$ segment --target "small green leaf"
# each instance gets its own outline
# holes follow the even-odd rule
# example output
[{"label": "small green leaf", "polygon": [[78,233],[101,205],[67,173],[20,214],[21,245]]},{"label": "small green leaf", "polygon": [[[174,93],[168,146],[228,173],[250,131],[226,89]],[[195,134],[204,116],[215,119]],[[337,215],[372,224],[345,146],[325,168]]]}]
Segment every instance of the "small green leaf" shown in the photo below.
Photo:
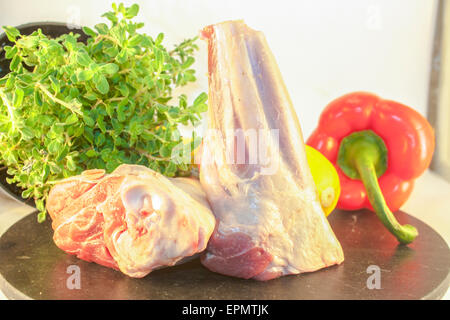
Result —
[{"label": "small green leaf", "polygon": [[112,12],[106,12],[106,13],[101,16],[104,17],[105,17],[113,23],[114,26],[118,21],[118,17]]},{"label": "small green leaf", "polygon": [[50,79],[52,88],[55,94],[59,94],[60,92],[60,84],[58,80],[52,75],[50,75],[49,78]]},{"label": "small green leaf", "polygon": [[86,27],[82,27],[83,32],[87,35],[92,37],[96,37],[97,35],[97,33],[93,30],[91,28],[84,26]]},{"label": "small green leaf", "polygon": [[167,158],[171,156],[172,149],[167,145],[163,145],[160,149],[159,152],[162,157]]},{"label": "small green leaf", "polygon": [[35,204],[37,209],[42,211],[43,209],[44,211],[44,201],[41,199],[39,199],[35,201]]},{"label": "small green leaf", "polygon": [[202,113],[207,111],[208,109],[208,105],[204,103],[196,105],[195,105],[193,109],[194,109],[194,112],[198,113]]},{"label": "small green leaf", "polygon": [[90,80],[94,75],[94,72],[91,70],[85,69],[87,70],[82,70],[78,73],[77,77],[78,81],[82,82]]},{"label": "small green leaf", "polygon": [[48,152],[52,154],[57,154],[61,147],[61,144],[56,140],[52,140],[47,147]]},{"label": "small green leaf", "polygon": [[107,80],[104,75],[100,74],[96,74],[93,79],[96,89],[102,94],[104,95],[108,93],[109,91],[109,84]]},{"label": "small green leaf", "polygon": [[83,120],[87,126],[92,127],[96,124],[95,123],[94,119],[93,119],[89,116],[85,114],[84,116],[83,114]]},{"label": "small green leaf", "polygon": [[40,210],[42,210],[38,213],[37,218],[38,223],[42,223],[43,222],[46,220],[46,210],[44,209],[40,209],[38,208],[36,209]]},{"label": "small green leaf", "polygon": [[84,99],[85,98],[91,101],[95,101],[98,100],[98,97],[96,93],[94,92],[88,92],[84,95]]},{"label": "small green leaf", "polygon": [[31,189],[27,189],[22,192],[21,197],[27,199],[25,198],[29,198],[33,191],[33,189],[29,188]]},{"label": "small green leaf", "polygon": [[22,138],[27,141],[28,141],[34,138],[34,133],[32,129],[28,127],[23,127],[21,130]]},{"label": "small green leaf", "polygon": [[3,26],[3,30],[4,30],[7,37],[9,41],[14,42],[16,42],[16,38],[20,35],[20,31],[14,27],[10,26]]},{"label": "small green leaf", "polygon": [[161,44],[164,38],[164,34],[163,33],[159,33],[156,39],[155,40],[155,44],[157,45]]},{"label": "small green leaf", "polygon": [[128,40],[128,46],[130,47],[134,47],[140,44],[142,40],[142,36],[138,34],[134,36],[129,39]]},{"label": "small green leaf", "polygon": [[111,160],[112,154],[112,150],[109,148],[103,148],[100,153],[101,155],[101,159],[106,162],[109,162]]},{"label": "small green leaf", "polygon": [[185,69],[189,68],[195,61],[196,60],[192,57],[188,57],[184,63],[182,64],[182,68]]},{"label": "small green leaf", "polygon": [[55,122],[55,119],[48,115],[42,114],[38,116],[38,122],[43,125],[49,127]]},{"label": "small green leaf", "polygon": [[87,157],[92,158],[96,156],[97,154],[97,153],[94,149],[90,149],[85,153]]},{"label": "small green leaf", "polygon": [[100,115],[97,120],[97,125],[102,132],[105,133],[106,133],[106,129],[104,121],[104,116],[102,115]]},{"label": "small green leaf", "polygon": [[89,127],[84,127],[84,131],[83,136],[91,145],[92,143],[93,145],[94,141],[93,129]]},{"label": "small green leaf", "polygon": [[107,113],[110,117],[112,120],[114,116],[114,106],[111,104],[107,104],[105,108]]},{"label": "small green leaf", "polygon": [[48,177],[50,173],[50,168],[47,163],[45,163],[42,170],[42,179],[43,181],[47,180]]},{"label": "small green leaf", "polygon": [[16,41],[17,44],[21,46],[20,47],[28,49],[32,49],[38,45],[39,43],[39,38],[36,36],[30,35],[32,36],[24,37]]},{"label": "small green leaf", "polygon": [[18,108],[22,104],[24,96],[24,91],[20,88],[16,88],[14,95],[14,98],[13,103],[14,107]]},{"label": "small green leaf", "polygon": [[128,58],[128,54],[126,48],[123,48],[116,57],[115,60],[120,64],[122,64],[126,62]]},{"label": "small green leaf", "polygon": [[174,176],[177,170],[177,168],[175,164],[176,163],[170,162],[167,166],[164,172],[165,175],[170,177]]},{"label": "small green leaf", "polygon": [[73,113],[67,117],[65,121],[66,126],[67,125],[71,125],[74,124],[78,122],[78,116],[75,114]]},{"label": "small green leaf", "polygon": [[43,105],[42,97],[41,96],[39,90],[35,90],[34,97],[34,98],[36,105],[41,106]]},{"label": "small green leaf", "polygon": [[139,10],[139,5],[135,4],[134,4],[130,7],[125,9],[125,12],[124,17],[128,19],[130,19],[134,17],[138,14]]},{"label": "small green leaf", "polygon": [[206,93],[202,92],[194,101],[194,106],[201,104],[203,104],[207,101],[208,97]]},{"label": "small green leaf", "polygon": [[127,83],[120,83],[119,85],[119,89],[122,96],[127,97],[129,96],[130,91],[127,85],[125,84]]},{"label": "small green leaf", "polygon": [[105,143],[106,139],[104,134],[102,133],[101,133],[97,135],[95,139],[95,144],[99,147],[100,147]]},{"label": "small green leaf", "polygon": [[107,47],[104,51],[106,55],[107,54],[110,58],[115,57],[119,52],[119,48],[118,50],[117,46],[112,46],[108,48]]},{"label": "small green leaf", "polygon": [[126,28],[122,25],[120,24],[115,26],[110,29],[110,36],[115,39],[118,41],[116,42],[123,43],[126,39]]},{"label": "small green leaf", "polygon": [[67,156],[69,157],[66,157],[66,163],[67,167],[70,171],[74,171],[76,170],[76,166],[75,162],[71,156]]},{"label": "small green leaf", "polygon": [[11,61],[10,66],[10,70],[13,71],[17,71],[18,68],[21,62],[21,57],[19,55],[15,55],[13,59]]},{"label": "small green leaf", "polygon": [[14,47],[7,46],[4,47],[5,53],[5,58],[7,59],[11,59],[18,53],[18,49],[15,45]]},{"label": "small green leaf", "polygon": [[78,64],[80,64],[81,66],[88,67],[93,62],[89,55],[85,52],[83,51],[81,51],[77,53],[77,59],[76,57]]},{"label": "small green leaf", "polygon": [[116,64],[112,63],[108,63],[100,67],[100,71],[105,74],[112,75],[118,72],[119,70],[119,66]]},{"label": "small green leaf", "polygon": [[125,105],[122,104],[118,106],[117,111],[117,117],[118,121],[123,122],[125,122],[126,118],[125,109]]},{"label": "small green leaf", "polygon": [[94,26],[95,28],[100,34],[105,35],[107,34],[109,30],[108,26],[104,23],[100,23]]}]

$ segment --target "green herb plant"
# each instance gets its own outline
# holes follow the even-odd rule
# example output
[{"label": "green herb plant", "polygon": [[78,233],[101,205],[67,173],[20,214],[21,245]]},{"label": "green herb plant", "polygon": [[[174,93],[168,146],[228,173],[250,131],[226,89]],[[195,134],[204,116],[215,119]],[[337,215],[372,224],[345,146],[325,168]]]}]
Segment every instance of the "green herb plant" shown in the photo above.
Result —
[{"label": "green herb plant", "polygon": [[78,40],[79,35],[71,33],[52,39],[43,34],[40,29],[25,37],[14,27],[3,27],[8,38],[14,45],[4,47],[6,59],[10,59],[10,73],[0,79],[0,163],[8,168],[8,183],[15,183],[23,189],[22,198],[34,198],[38,211],[38,222],[46,218],[45,202],[51,187],[59,180],[78,174],[87,169],[100,168],[110,172],[123,163],[144,165],[167,176],[188,175],[191,169],[190,161],[174,161],[170,154],[181,145],[185,153],[197,147],[201,139],[194,135],[188,140],[182,138],[177,125],[197,125],[206,109],[207,94],[202,93],[190,104],[186,95],[172,96],[173,89],[196,80],[195,71],[190,68],[194,62],[195,38],[187,40],[169,50],[164,47],[162,32],[155,38],[137,31],[144,25],[130,20],[137,15],[139,8],[136,4],[129,7],[113,4],[113,10],[102,15],[109,20],[109,24],[99,23],[92,29],[84,26],[83,31],[88,37],[87,44]]}]

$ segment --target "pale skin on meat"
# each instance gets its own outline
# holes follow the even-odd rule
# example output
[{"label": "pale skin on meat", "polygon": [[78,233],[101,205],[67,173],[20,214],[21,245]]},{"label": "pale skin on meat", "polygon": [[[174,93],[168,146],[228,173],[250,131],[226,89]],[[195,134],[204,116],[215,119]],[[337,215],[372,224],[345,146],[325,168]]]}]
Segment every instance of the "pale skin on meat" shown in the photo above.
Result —
[{"label": "pale skin on meat", "polygon": [[144,277],[153,270],[183,262],[204,250],[215,226],[215,220],[198,181],[187,178],[168,178],[143,166],[121,165],[109,176],[99,170],[90,170],[79,176],[68,179],[55,186],[50,194],[47,208],[53,220],[54,240],[58,247],[85,260],[94,262],[117,269],[132,277]]},{"label": "pale skin on meat", "polygon": [[[237,277],[267,280],[286,275],[313,271],[342,262],[344,258],[343,251],[330,226],[318,201],[312,176],[306,161],[305,150],[300,125],[275,60],[262,33],[251,29],[241,21],[229,21],[204,28],[202,35],[208,44],[209,90],[208,133],[213,129],[222,133],[221,137],[210,133],[203,141],[200,180],[216,217],[218,226],[211,239],[201,263],[212,271]],[[227,162],[227,151],[235,149],[235,138],[225,133],[230,130],[250,130],[256,131],[277,129],[279,139],[268,139],[267,150],[272,160],[276,162],[276,170],[265,174],[266,164],[246,162],[238,164]],[[252,151],[247,148],[246,156]]]}]

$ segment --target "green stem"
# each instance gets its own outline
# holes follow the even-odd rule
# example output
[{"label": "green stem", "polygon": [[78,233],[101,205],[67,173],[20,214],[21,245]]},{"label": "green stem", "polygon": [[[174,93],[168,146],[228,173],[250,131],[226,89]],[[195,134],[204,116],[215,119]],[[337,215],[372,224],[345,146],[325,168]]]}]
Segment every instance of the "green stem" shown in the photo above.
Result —
[{"label": "green stem", "polygon": [[15,118],[14,115],[13,108],[9,102],[8,98],[4,92],[2,91],[4,90],[0,90],[0,97],[7,108],[9,116],[10,116],[10,120],[12,127],[12,128],[14,131],[16,126],[15,122]]},{"label": "green stem", "polygon": [[171,159],[166,157],[162,157],[154,156],[145,151],[146,150],[140,149],[135,149],[139,154],[146,157],[151,160],[156,161],[171,161]]},{"label": "green stem", "polygon": [[374,132],[370,130],[363,130],[351,134],[344,138],[341,142],[338,155],[338,164],[341,169],[349,178],[362,180],[369,200],[376,214],[387,229],[397,238],[400,243],[406,244],[410,243],[417,237],[418,233],[417,229],[410,225],[400,225],[387,205],[378,182],[378,178],[385,173],[388,163],[388,151],[382,138]]},{"label": "green stem", "polygon": [[417,237],[418,233],[417,229],[411,225],[402,225],[398,222],[386,203],[379,186],[374,164],[372,158],[369,156],[365,156],[364,152],[361,152],[354,160],[355,165],[360,175],[360,177],[365,187],[370,202],[376,214],[386,228],[397,238],[400,243],[407,244],[411,243]]},{"label": "green stem", "polygon": [[83,116],[83,113],[75,106],[73,104],[67,103],[64,101],[59,99],[55,96],[54,96],[40,83],[36,83],[36,87],[38,88],[54,102],[59,104],[64,107],[65,107],[71,111],[72,112],[77,114],[81,116]]}]

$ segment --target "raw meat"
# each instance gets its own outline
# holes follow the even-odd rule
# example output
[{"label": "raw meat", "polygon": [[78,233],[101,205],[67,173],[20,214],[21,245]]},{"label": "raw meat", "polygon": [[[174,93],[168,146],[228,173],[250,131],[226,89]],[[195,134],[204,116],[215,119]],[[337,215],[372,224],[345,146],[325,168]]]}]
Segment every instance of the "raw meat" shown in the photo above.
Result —
[{"label": "raw meat", "polygon": [[[217,227],[202,258],[203,265],[215,272],[236,277],[268,280],[284,275],[313,271],[342,262],[344,258],[342,249],[331,228],[320,206],[310,171],[306,161],[304,145],[300,125],[275,60],[262,33],[252,30],[241,21],[230,21],[206,27],[201,34],[208,41],[209,97],[209,114],[208,131],[203,143],[202,161],[200,171],[200,180],[217,220]],[[265,150],[266,157],[262,157],[259,149],[257,162],[251,139],[251,133],[263,133],[256,137]],[[237,152],[239,136],[244,139],[244,163]],[[249,135],[241,134],[249,131]]]},{"label": "raw meat", "polygon": [[51,190],[47,203],[47,209],[53,221],[54,241],[59,248],[82,259],[120,270],[131,277],[143,277],[153,270],[161,267],[174,265],[182,259],[191,256],[204,250],[215,226],[215,220],[198,181],[187,178],[179,178],[169,179],[156,172],[142,166],[122,165],[109,175],[105,174],[103,170],[89,170],[80,175],[63,181]]},{"label": "raw meat", "polygon": [[104,221],[102,213],[96,210],[96,206],[106,200],[108,195],[116,192],[122,181],[123,177],[118,176],[113,179],[108,178],[104,181],[105,173],[103,170],[88,170],[78,176],[65,180],[54,186],[50,192],[46,205],[48,213],[52,219],[52,226],[54,230],[54,240],[56,245],[61,249],[71,254],[77,255],[78,258],[88,261],[92,261],[107,267],[118,269],[118,265],[110,254],[104,243],[103,229]]}]

